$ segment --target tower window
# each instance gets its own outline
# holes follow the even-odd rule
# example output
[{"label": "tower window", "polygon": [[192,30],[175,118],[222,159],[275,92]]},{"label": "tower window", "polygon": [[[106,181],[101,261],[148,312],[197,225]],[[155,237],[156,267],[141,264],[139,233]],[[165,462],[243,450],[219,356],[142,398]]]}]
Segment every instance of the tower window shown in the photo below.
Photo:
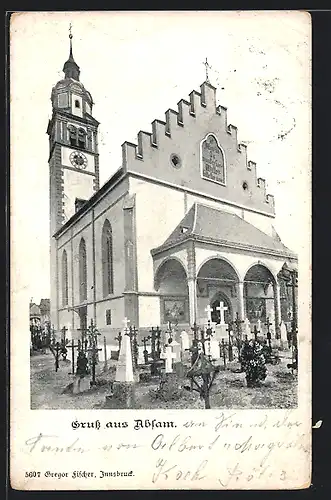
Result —
[{"label": "tower window", "polygon": [[86,147],[86,136],[87,134],[85,129],[81,128],[79,128],[78,131],[78,147],[85,149]]},{"label": "tower window", "polygon": [[70,145],[78,147],[82,149],[86,149],[86,139],[87,133],[85,129],[81,127],[77,129],[78,128],[73,125],[69,125],[68,127],[69,133],[69,137]]},{"label": "tower window", "polygon": [[80,108],[80,103],[78,99],[76,99],[75,102],[75,108],[79,108],[78,109]]}]

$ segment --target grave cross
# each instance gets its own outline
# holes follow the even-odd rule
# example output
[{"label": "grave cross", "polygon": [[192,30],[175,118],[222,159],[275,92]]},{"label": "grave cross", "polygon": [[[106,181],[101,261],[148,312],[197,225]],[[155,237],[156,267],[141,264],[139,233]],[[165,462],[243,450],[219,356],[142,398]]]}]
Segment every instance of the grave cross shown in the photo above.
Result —
[{"label": "grave cross", "polygon": [[128,332],[124,334],[128,336],[129,336],[131,344],[131,351],[132,355],[133,367],[136,369],[138,365],[138,350],[137,335],[138,331],[134,326],[130,326]]},{"label": "grave cross", "polygon": [[121,348],[122,339],[122,335],[121,332],[119,332],[117,337],[115,337],[115,340],[118,341],[119,345],[119,352]]},{"label": "grave cross", "polygon": [[220,312],[220,323],[221,325],[225,324],[224,313],[224,312],[228,310],[228,307],[225,307],[223,302],[221,301],[219,306],[215,308],[217,309],[216,310]]},{"label": "grave cross", "polygon": [[73,338],[70,344],[66,346],[70,349],[71,349],[72,365],[72,374],[75,374],[75,357],[74,352],[75,354],[75,348],[81,349],[80,348],[81,345],[79,340],[76,346]]},{"label": "grave cross", "polygon": [[161,351],[160,346],[160,342],[161,332],[159,328],[160,327],[153,328],[155,327],[152,327],[151,332],[152,352],[152,356],[153,360],[160,359],[160,353]]},{"label": "grave cross", "polygon": [[96,343],[94,341],[86,350],[86,351],[91,353],[91,357],[92,377],[92,384],[95,384],[96,380],[96,374],[95,369],[97,362],[98,364],[98,360],[97,358],[98,352],[102,350],[102,348],[98,348]]},{"label": "grave cross", "polygon": [[207,321],[209,321],[210,322],[212,318],[211,319],[211,314],[213,311],[213,310],[209,304],[205,309],[205,311],[207,314]]},{"label": "grave cross", "polygon": [[254,337],[255,341],[257,341],[259,332],[256,325],[254,325],[254,331],[253,329]]},{"label": "grave cross", "polygon": [[199,328],[195,322],[192,328],[191,326],[191,330],[193,331],[194,337],[194,341],[197,341],[198,339],[197,335],[199,330]]},{"label": "grave cross", "polygon": [[147,345],[147,341],[151,339],[151,336],[146,336],[148,337],[143,337],[142,340],[144,347],[143,356],[144,354],[144,361],[146,365],[148,362],[148,356]]},{"label": "grave cross", "polygon": [[125,330],[126,329],[128,328],[128,323],[130,323],[130,319],[129,321],[127,317],[125,317],[122,322],[123,322]]},{"label": "grave cross", "polygon": [[173,371],[172,365],[173,359],[177,358],[176,357],[176,354],[172,352],[172,350],[171,346],[166,346],[164,350],[164,352],[160,353],[160,357],[161,359],[165,359],[165,372],[168,373],[172,373]]},{"label": "grave cross", "polygon": [[63,326],[62,331],[61,329],[62,335],[62,342],[63,346],[66,346],[67,342],[66,333],[68,330],[66,326]]},{"label": "grave cross", "polygon": [[226,330],[228,333],[228,339],[229,345],[228,349],[229,353],[229,360],[230,362],[233,361],[233,357],[232,344],[231,339],[232,323],[229,323],[229,324]]},{"label": "grave cross", "polygon": [[269,321],[269,317],[268,317],[266,322],[265,325],[267,328],[267,337],[269,346],[271,349],[271,337],[270,326],[273,324]]},{"label": "grave cross", "polygon": [[220,352],[221,350],[220,355],[223,356],[224,367],[226,370],[226,347],[224,341],[224,339],[222,338],[220,346],[221,347]]},{"label": "grave cross", "polygon": [[81,346],[83,351],[85,351],[87,350],[88,342],[87,335],[87,331],[85,327],[81,328],[76,329],[81,332]]}]

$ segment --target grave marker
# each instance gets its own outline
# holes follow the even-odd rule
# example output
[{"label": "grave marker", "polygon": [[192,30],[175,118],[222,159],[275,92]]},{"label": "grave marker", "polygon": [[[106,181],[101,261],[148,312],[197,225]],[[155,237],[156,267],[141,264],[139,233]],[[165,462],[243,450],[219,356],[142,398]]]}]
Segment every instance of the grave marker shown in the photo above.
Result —
[{"label": "grave marker", "polygon": [[161,359],[164,359],[165,361],[165,372],[168,373],[172,373],[173,371],[172,363],[175,358],[176,358],[176,354],[172,352],[172,349],[170,345],[168,347],[168,345],[164,347],[164,351],[160,354]]}]

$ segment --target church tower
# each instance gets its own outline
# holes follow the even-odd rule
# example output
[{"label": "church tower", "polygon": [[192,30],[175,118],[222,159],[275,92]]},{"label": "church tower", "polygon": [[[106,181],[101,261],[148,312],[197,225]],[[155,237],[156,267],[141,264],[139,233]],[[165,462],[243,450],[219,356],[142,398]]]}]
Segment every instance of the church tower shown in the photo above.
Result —
[{"label": "church tower", "polygon": [[57,306],[57,301],[55,288],[56,276],[56,270],[52,268],[57,261],[55,243],[53,236],[56,231],[71,218],[74,214],[99,188],[99,160],[97,135],[99,122],[92,117],[93,101],[91,95],[80,81],[80,69],[74,59],[73,54],[71,26],[69,37],[70,42],[69,57],[63,66],[64,78],[53,87],[51,95],[52,109],[52,116],[48,124],[47,133],[49,137],[50,210],[51,266],[51,314],[53,325],[58,324],[54,316]]}]

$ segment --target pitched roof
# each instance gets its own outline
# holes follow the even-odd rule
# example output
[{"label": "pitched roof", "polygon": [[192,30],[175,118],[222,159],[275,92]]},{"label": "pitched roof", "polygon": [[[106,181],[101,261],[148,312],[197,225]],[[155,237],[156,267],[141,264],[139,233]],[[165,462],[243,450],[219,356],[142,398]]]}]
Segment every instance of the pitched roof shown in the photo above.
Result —
[{"label": "pitched roof", "polygon": [[294,258],[296,258],[295,254],[283,244],[279,238],[270,236],[235,214],[219,210],[209,206],[195,203],[187,213],[178,225],[161,246],[152,250],[152,254],[154,254],[192,238],[198,241],[212,242],[220,245],[246,249],[253,251],[257,250],[270,252]]}]

